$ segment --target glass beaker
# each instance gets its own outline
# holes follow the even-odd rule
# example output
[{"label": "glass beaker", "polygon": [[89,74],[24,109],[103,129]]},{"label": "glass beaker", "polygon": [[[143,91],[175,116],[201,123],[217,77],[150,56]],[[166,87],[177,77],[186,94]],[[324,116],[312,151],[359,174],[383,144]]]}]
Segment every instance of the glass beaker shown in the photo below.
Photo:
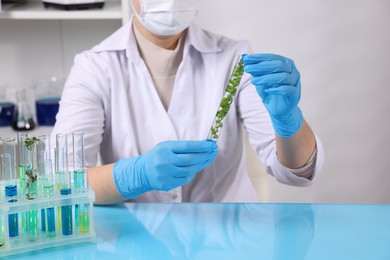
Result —
[{"label": "glass beaker", "polygon": [[12,127],[15,131],[22,131],[33,130],[35,127],[35,123],[32,116],[31,110],[28,104],[28,102],[26,98],[26,89],[21,89],[16,92],[16,97],[17,105],[16,110],[14,114],[14,117]]},{"label": "glass beaker", "polygon": [[35,83],[36,98],[35,102],[36,110],[37,121],[39,125],[46,126],[53,126],[56,121],[56,115],[59,109],[59,104],[61,93],[63,88],[64,80],[60,78],[56,77],[42,79]]},{"label": "glass beaker", "polygon": [[6,92],[8,85],[3,85],[1,86],[0,87],[0,127],[3,126],[11,126],[13,122],[13,116],[15,109],[15,104],[9,100],[7,99]]}]

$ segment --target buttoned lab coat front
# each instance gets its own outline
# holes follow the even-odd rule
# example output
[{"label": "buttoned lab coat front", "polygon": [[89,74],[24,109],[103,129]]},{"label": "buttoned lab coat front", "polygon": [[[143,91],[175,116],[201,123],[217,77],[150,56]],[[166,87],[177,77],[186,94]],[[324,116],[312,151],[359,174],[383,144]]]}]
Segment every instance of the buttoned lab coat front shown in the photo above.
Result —
[{"label": "buttoned lab coat front", "polygon": [[[99,151],[102,164],[113,163],[120,159],[133,157],[144,154],[163,141],[172,140],[205,140],[208,134],[232,70],[239,56],[252,51],[247,41],[236,41],[202,30],[193,24],[189,27],[184,48],[183,58],[178,70],[168,111],[166,111],[156,91],[152,78],[138,51],[132,28],[131,20],[102,42],[89,50],[77,55],[63,91],[57,121],[52,133],[51,143],[54,143],[56,133],[85,132],[85,153],[86,165],[91,167],[96,165]],[[243,125],[251,142],[261,161],[267,166],[267,172],[283,183],[298,186],[307,186],[315,179],[323,161],[323,149],[317,136],[317,159],[314,177],[311,181],[292,174],[279,163],[276,156],[274,134],[268,113],[250,80],[250,75],[244,73],[238,92],[226,118],[217,143],[219,152],[213,164],[197,174],[193,181],[171,192],[150,191],[132,200],[135,201],[177,201],[256,202],[257,198],[255,191],[249,180],[245,166],[245,156],[242,138]]]}]

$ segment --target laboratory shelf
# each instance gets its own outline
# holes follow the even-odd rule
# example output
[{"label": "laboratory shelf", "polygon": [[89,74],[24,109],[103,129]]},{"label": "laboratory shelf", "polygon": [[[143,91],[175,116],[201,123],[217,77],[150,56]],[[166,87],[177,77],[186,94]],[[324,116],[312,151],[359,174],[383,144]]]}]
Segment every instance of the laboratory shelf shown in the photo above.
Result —
[{"label": "laboratory shelf", "polygon": [[106,19],[122,19],[123,17],[121,1],[105,1],[105,6],[101,9],[77,10],[67,11],[58,9],[50,8],[45,8],[41,1],[27,1],[26,3],[15,6],[11,8],[8,8],[0,12],[0,19],[42,20],[78,20],[99,19],[97,20]]}]

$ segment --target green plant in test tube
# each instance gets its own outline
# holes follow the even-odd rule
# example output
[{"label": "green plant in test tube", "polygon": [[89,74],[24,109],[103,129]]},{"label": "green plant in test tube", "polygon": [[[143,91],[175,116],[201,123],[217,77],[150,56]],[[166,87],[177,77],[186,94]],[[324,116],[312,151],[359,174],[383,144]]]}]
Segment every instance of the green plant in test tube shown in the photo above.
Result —
[{"label": "green plant in test tube", "polygon": [[[21,150],[21,165],[23,169],[24,175],[24,192],[26,200],[33,200],[37,199],[38,194],[37,175],[37,163],[36,144],[39,140],[35,137],[29,138],[31,137],[22,136],[20,141],[22,141]],[[27,239],[31,241],[37,240],[39,236],[39,215],[38,210],[31,210],[27,212],[26,221],[27,221],[26,226]]]},{"label": "green plant in test tube", "polygon": [[35,145],[38,140],[36,137],[26,137],[22,145],[22,164],[24,173],[25,191],[26,199],[31,200],[36,199],[38,195],[37,176],[37,170],[36,166],[37,160]]},{"label": "green plant in test tube", "polygon": [[219,133],[223,126],[223,122],[230,108],[237,90],[238,85],[239,85],[244,72],[244,66],[241,56],[235,66],[233,70],[232,74],[226,87],[224,96],[221,101],[208,135],[207,139],[216,141],[219,137]]},{"label": "green plant in test tube", "polygon": [[[87,191],[87,173],[85,168],[84,151],[84,133],[80,132],[72,133],[73,141],[73,164],[74,170],[73,175],[74,173],[74,187],[75,193],[83,193]],[[89,233],[89,204],[75,204],[75,217],[76,225],[79,233]]]}]

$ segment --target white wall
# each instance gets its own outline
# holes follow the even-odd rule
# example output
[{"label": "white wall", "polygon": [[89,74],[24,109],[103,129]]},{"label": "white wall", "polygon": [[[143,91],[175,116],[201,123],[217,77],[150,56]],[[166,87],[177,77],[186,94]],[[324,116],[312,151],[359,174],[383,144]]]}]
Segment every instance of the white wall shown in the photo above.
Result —
[{"label": "white wall", "polygon": [[[196,22],[203,27],[235,39],[245,39],[250,40],[256,52],[269,52],[281,54],[294,59],[301,73],[303,86],[301,104],[306,119],[321,139],[325,148],[326,160],[322,173],[315,184],[308,188],[295,188],[276,183],[273,178],[267,178],[269,194],[265,197],[272,202],[327,202],[350,203],[390,203],[390,174],[386,166],[390,153],[386,151],[390,145],[388,116],[386,112],[390,111],[388,78],[390,74],[390,29],[390,2],[386,0],[369,1],[357,0],[332,1],[320,0],[278,0],[274,1],[256,0],[201,0],[201,8]],[[29,82],[37,78],[54,75],[67,76],[75,53],[90,47],[108,35],[120,25],[120,21],[16,21],[0,20],[0,84],[12,82]],[[262,168],[251,159],[251,163],[260,173]],[[262,185],[256,185],[262,189],[267,189]]]},{"label": "white wall", "polygon": [[63,21],[53,20],[0,20],[0,85],[10,83],[24,86],[28,86],[33,81],[43,77],[60,76],[64,77],[68,75],[75,54],[83,50],[88,49],[109,35],[121,25],[121,21],[102,20],[98,21],[94,20],[72,21],[67,20]]},{"label": "white wall", "polygon": [[301,105],[306,119],[322,140],[326,154],[326,161],[321,175],[313,186],[306,188],[295,188],[276,183],[273,178],[269,178],[269,201],[274,202],[329,202],[352,203],[390,203],[390,172],[387,167],[390,157],[390,129],[388,112],[390,112],[390,86],[388,82],[390,74],[390,2],[386,0],[369,1],[365,0],[297,0],[293,1],[285,0],[270,1],[260,0],[203,0],[198,22],[203,27],[237,39],[250,39],[256,52],[265,52],[278,53],[294,59],[302,76],[302,94]]}]

